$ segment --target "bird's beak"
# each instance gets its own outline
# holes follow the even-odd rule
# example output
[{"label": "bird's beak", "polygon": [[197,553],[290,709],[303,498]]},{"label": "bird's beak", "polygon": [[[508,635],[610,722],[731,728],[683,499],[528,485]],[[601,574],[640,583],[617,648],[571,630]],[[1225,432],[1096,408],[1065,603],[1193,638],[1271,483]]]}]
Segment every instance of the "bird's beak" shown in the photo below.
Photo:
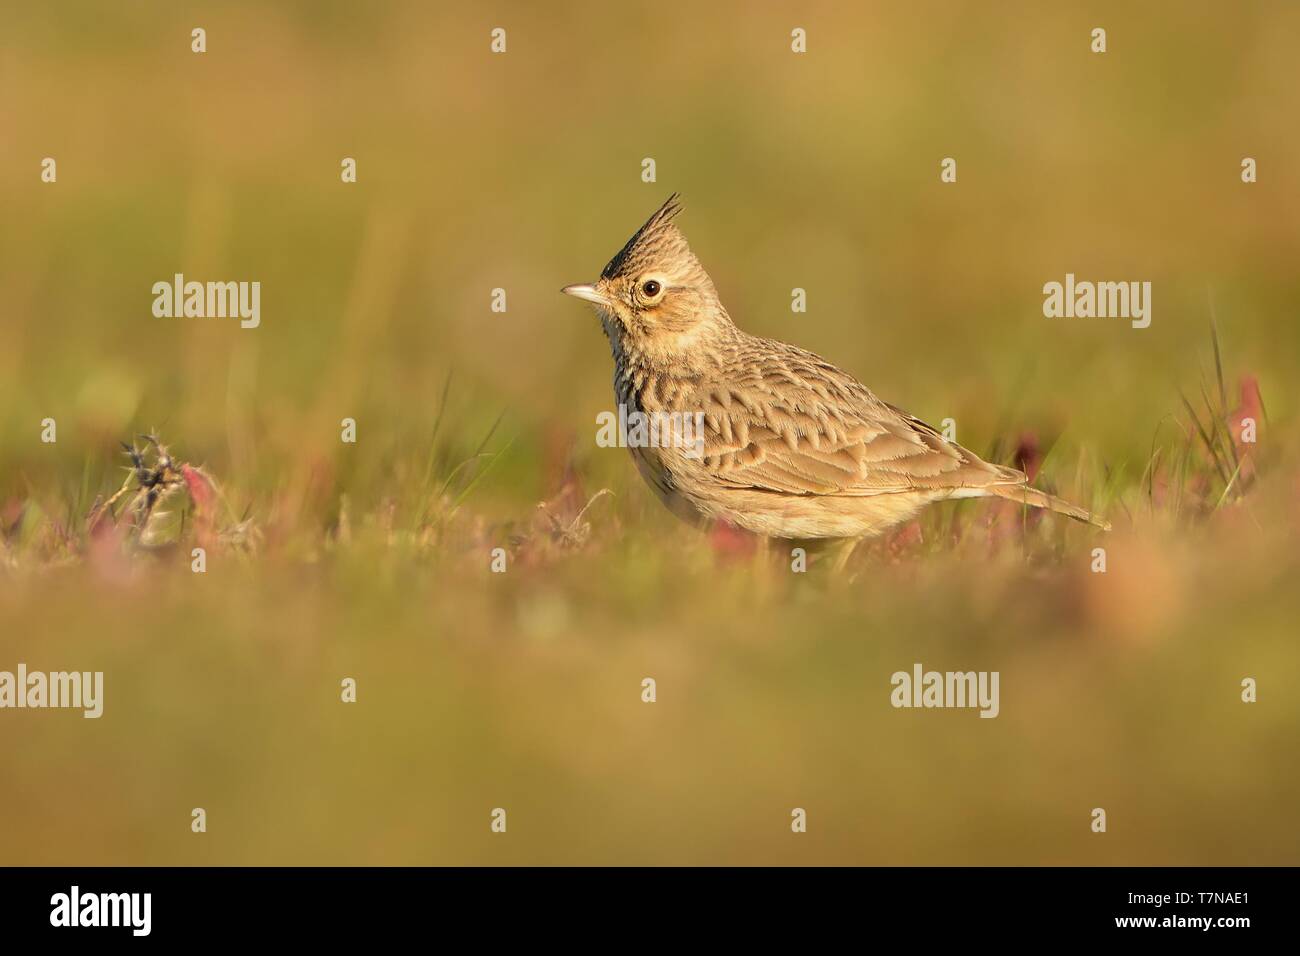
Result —
[{"label": "bird's beak", "polygon": [[566,294],[600,305],[608,306],[611,304],[609,299],[592,285],[588,284],[576,284],[564,287],[561,291]]}]

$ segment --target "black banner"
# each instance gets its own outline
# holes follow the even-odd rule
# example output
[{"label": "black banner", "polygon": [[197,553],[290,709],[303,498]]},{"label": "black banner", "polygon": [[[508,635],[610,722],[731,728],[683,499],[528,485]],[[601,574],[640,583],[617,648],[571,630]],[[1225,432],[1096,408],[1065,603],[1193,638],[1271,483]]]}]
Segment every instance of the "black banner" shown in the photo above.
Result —
[{"label": "black banner", "polygon": [[178,943],[285,939],[297,942],[381,941],[434,931],[449,942],[461,932],[496,936],[513,928],[529,934],[534,944],[561,938],[681,939],[677,932],[724,934],[728,938],[845,934],[850,938],[909,936],[926,941],[961,938],[982,943],[1053,937],[1103,936],[1177,945],[1203,939],[1230,946],[1259,932],[1280,933],[1287,922],[1280,912],[1295,877],[1288,869],[611,869],[330,869],[276,868],[73,869],[43,868],[4,870],[0,912],[7,940],[75,941],[78,945],[144,940]]}]

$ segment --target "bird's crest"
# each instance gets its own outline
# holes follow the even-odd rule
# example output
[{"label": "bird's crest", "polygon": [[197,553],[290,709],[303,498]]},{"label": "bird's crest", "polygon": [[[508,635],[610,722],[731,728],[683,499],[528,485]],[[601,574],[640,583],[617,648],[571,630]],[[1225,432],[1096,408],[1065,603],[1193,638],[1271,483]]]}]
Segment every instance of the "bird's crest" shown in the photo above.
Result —
[{"label": "bird's crest", "polygon": [[601,279],[636,273],[656,260],[683,254],[689,255],[689,248],[683,235],[671,221],[682,210],[678,193],[673,193],[669,198],[636,232],[610,261],[601,273]]}]

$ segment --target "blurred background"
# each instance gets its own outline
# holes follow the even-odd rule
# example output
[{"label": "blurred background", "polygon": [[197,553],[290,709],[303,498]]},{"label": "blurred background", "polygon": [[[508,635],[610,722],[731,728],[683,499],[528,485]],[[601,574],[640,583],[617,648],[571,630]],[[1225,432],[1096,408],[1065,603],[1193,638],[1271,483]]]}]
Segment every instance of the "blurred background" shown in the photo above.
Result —
[{"label": "blurred background", "polygon": [[[32,5],[0,14],[0,669],[105,670],[105,717],[39,710],[0,712],[0,863],[1297,863],[1297,776],[1296,530],[1300,520],[1293,383],[1300,374],[1300,9],[1292,2],[1106,4],[357,4],[308,2]],[[739,326],[817,351],[928,422],[953,417],[961,443],[1023,467],[1117,522],[1113,536],[969,503],[944,506],[899,537],[861,550],[844,579],[713,543],[661,511],[621,450],[595,447],[595,415],[613,407],[610,354],[591,309],[557,290],[589,279],[673,190],[683,194],[681,225]],[[149,550],[123,535],[97,539],[87,515],[123,482],[120,442],[152,430],[221,489],[206,575],[189,572],[191,525]],[[889,675],[918,661],[935,670],[1000,670],[1002,715],[891,709]],[[1044,319],[1042,286],[1066,276],[1153,283],[1151,328],[1116,319]],[[261,282],[261,322],[153,317],[151,285],[173,277]],[[1191,421],[1225,431],[1247,411],[1262,419],[1259,448],[1228,476]],[[489,834],[491,808],[508,809],[508,835]],[[809,833],[790,833],[790,808],[808,809]],[[507,574],[488,572],[490,548],[509,551]],[[209,833],[190,833],[190,809],[207,808]],[[1261,682],[1257,705],[1238,698],[1246,676]],[[358,703],[338,702],[345,676],[358,679]],[[342,418],[357,420],[357,444],[339,442]],[[957,159],[957,183],[939,182],[942,158]],[[791,288],[807,289],[807,313],[790,312]],[[1108,548],[1107,574],[1089,571],[1097,545]],[[1092,28],[1107,29],[1107,53],[1090,52]],[[357,183],[340,182],[342,158],[357,159]],[[1243,157],[1258,161],[1258,183],[1241,182]],[[793,28],[807,30],[807,54],[790,52]],[[646,676],[658,680],[658,702],[640,702]],[[42,158],[57,160],[57,183],[41,182]],[[207,30],[207,53],[191,53],[193,28]],[[57,420],[57,443],[40,442],[44,418]],[[506,53],[489,51],[494,27],[506,30]],[[1088,831],[1099,805],[1111,830]]]}]

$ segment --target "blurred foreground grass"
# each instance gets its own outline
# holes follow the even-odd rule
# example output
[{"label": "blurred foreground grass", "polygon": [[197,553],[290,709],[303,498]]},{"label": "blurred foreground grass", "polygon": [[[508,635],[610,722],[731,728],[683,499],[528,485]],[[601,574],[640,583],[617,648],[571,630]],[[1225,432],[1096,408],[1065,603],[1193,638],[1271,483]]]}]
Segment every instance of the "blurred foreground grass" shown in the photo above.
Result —
[{"label": "blurred foreground grass", "polygon": [[[473,495],[450,517],[414,524],[423,502],[400,498],[348,517],[299,511],[296,530],[263,536],[254,550],[212,541],[206,574],[190,573],[189,550],[203,524],[191,520],[180,544],[143,552],[115,533],[57,533],[55,522],[30,509],[7,532],[0,575],[0,662],[105,671],[105,716],[86,721],[75,711],[6,711],[7,782],[2,792],[5,863],[1293,863],[1300,848],[1291,815],[1300,793],[1294,756],[1300,659],[1295,644],[1300,486],[1289,455],[1230,504],[1175,520],[1171,488],[1129,483],[1108,504],[1116,533],[977,503],[944,506],[893,538],[865,546],[839,578],[820,560],[794,575],[785,550],[723,549],[663,514],[634,475],[577,515],[590,496],[571,473],[542,516],[495,524],[473,513]],[[1002,712],[893,710],[889,675],[917,662],[932,670],[999,670]],[[499,544],[512,553],[507,573],[490,573],[488,549]],[[809,834],[794,838],[787,825],[793,806],[809,811]],[[508,809],[508,835],[488,833],[491,808]],[[207,809],[209,833],[189,833],[189,809]],[[1089,812],[1106,807],[1110,833],[1090,834]],[[1260,703],[1240,703],[1240,680],[1258,679]],[[358,680],[359,703],[339,702],[341,678]],[[642,678],[656,678],[658,702],[640,702]],[[1107,573],[1090,571],[1097,544],[1107,547]],[[1189,489],[1209,468],[1204,461],[1188,469]]]},{"label": "blurred foreground grass", "polygon": [[[1261,531],[1238,512],[1192,534],[1121,533],[1108,540],[1109,573],[1090,575],[1086,551],[1051,569],[978,548],[899,561],[864,560],[853,583],[747,562],[721,563],[684,528],[653,541],[624,538],[549,565],[490,575],[483,560],[411,562],[371,535],[317,563],[213,560],[206,575],[191,575],[185,562],[136,561],[125,579],[80,564],[0,587],[0,661],[105,671],[105,715],[95,722],[67,712],[5,712],[5,863],[764,863],[1295,863],[1297,701],[1295,511],[1288,526]],[[1001,671],[1001,716],[983,721],[972,711],[906,711],[889,707],[889,675],[918,661],[928,668]],[[1092,807],[1107,808],[1111,832],[1097,837],[1086,829]],[[508,808],[509,835],[489,835],[488,812]],[[793,806],[809,810],[807,838],[789,834]],[[189,833],[189,809],[208,809],[209,834]],[[1260,680],[1260,703],[1240,703],[1240,679]],[[359,703],[339,703],[339,680],[358,679]],[[640,703],[640,681],[657,679],[658,702]]]}]

